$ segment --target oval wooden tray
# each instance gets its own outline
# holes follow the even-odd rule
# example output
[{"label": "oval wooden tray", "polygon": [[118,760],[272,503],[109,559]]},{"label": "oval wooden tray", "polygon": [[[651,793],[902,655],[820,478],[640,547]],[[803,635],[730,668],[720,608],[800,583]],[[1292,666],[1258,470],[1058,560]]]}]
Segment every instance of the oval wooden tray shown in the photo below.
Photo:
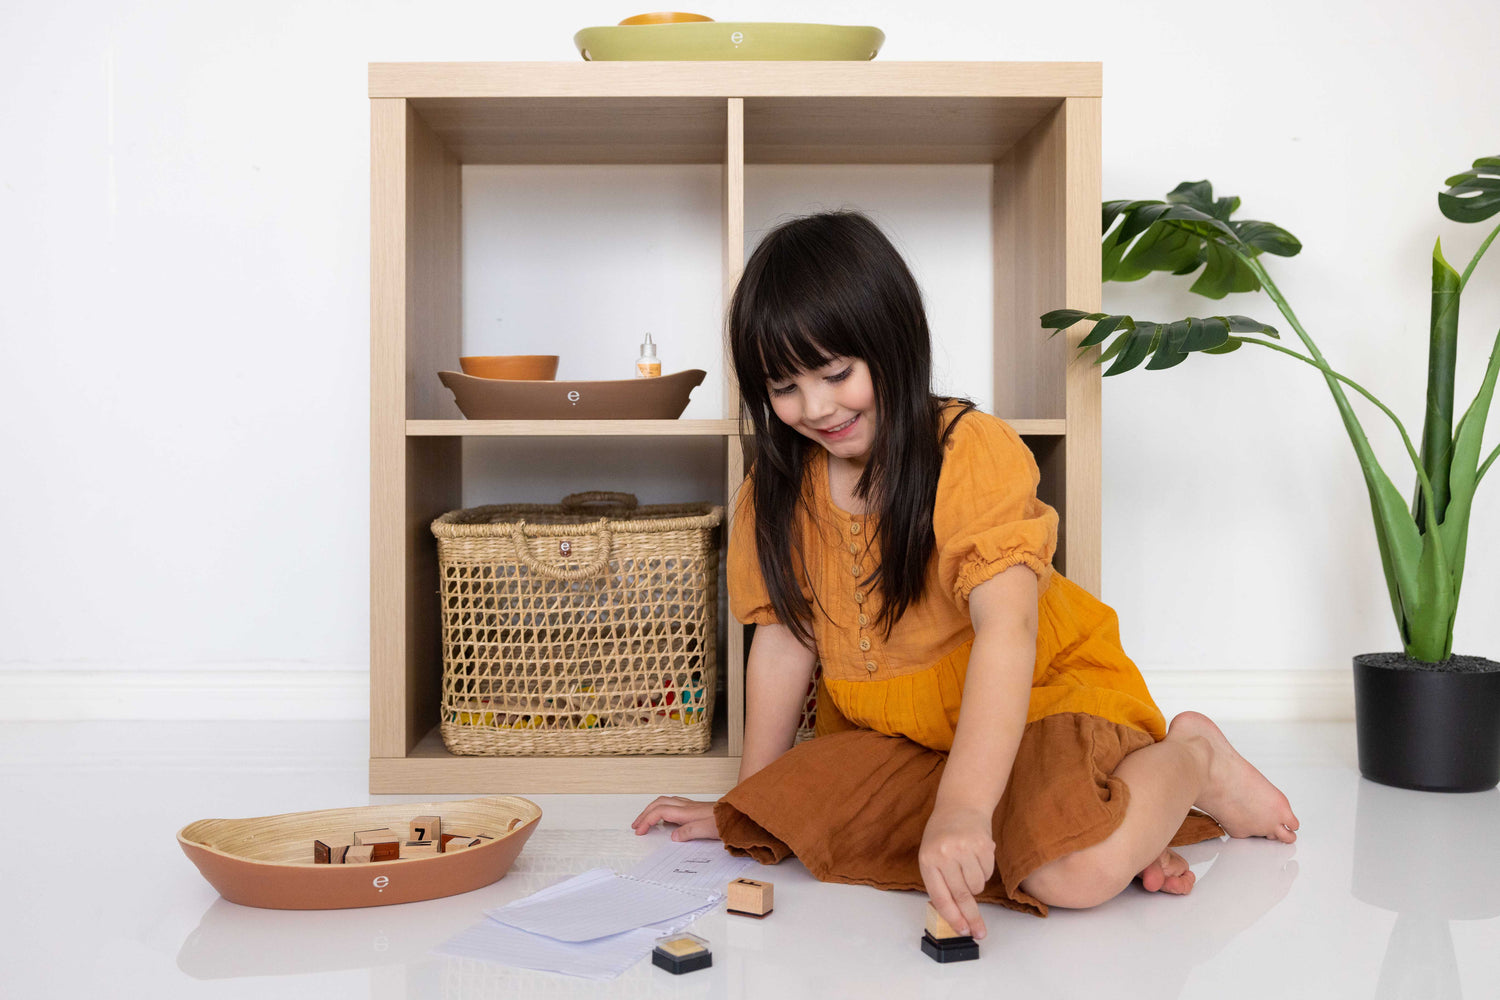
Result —
[{"label": "oval wooden tray", "polygon": [[[385,905],[437,898],[474,890],[495,882],[506,874],[541,818],[541,809],[528,800],[510,795],[433,803],[384,805],[294,813],[242,819],[206,819],[190,823],[176,835],[185,854],[224,898],[243,905],[279,909],[332,909]],[[403,833],[413,817],[424,815],[440,815],[445,831],[491,836],[495,840],[449,854],[364,864],[314,864],[312,843],[319,838],[349,836],[353,831],[388,827]]]},{"label": "oval wooden tray", "polygon": [[460,411],[469,419],[517,420],[536,419],[677,419],[686,408],[692,391],[708,374],[702,369],[691,369],[655,378],[595,381],[543,381],[481,379],[450,371],[440,371],[439,378],[453,393]]}]

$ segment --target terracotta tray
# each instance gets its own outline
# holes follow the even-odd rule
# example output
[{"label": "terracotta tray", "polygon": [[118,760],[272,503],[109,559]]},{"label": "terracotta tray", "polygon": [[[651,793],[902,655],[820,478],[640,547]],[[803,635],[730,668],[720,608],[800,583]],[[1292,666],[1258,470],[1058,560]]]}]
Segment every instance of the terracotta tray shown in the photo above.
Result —
[{"label": "terracotta tray", "polygon": [[606,381],[534,381],[482,379],[450,371],[438,372],[440,380],[452,391],[460,411],[469,419],[676,419],[686,409],[692,390],[706,378],[705,370],[693,369],[659,377]]},{"label": "terracotta tray", "polygon": [[[437,898],[474,890],[495,882],[506,874],[540,819],[542,810],[529,800],[511,795],[442,802],[369,806],[240,819],[203,819],[185,826],[176,836],[185,854],[224,898],[243,905],[279,909],[331,909],[385,905]],[[440,815],[445,830],[493,837],[492,841],[449,854],[364,864],[314,864],[312,841],[387,826],[405,832],[411,819],[423,815]]]}]

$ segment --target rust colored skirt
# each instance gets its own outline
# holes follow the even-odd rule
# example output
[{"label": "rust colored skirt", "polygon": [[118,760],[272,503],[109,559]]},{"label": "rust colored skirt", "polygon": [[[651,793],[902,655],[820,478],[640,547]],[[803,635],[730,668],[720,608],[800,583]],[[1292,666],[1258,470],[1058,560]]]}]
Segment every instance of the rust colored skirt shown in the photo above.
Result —
[{"label": "rust colored skirt", "polygon": [[[802,743],[736,787],[716,804],[714,813],[721,839],[730,851],[771,865],[794,854],[818,880],[925,892],[917,861],[918,850],[948,756],[906,739],[858,729],[820,737]],[[1046,717],[1026,725],[1009,782],[994,813],[992,835],[996,845],[996,871],[977,899],[1046,917],[1048,906],[1020,889],[1020,883],[1040,866],[1106,839],[1123,821],[1130,789],[1112,773],[1127,754],[1155,742],[1149,734],[1093,715],[1073,713]],[[1171,847],[1223,836],[1223,829],[1207,815],[1191,810],[1171,843]]]}]

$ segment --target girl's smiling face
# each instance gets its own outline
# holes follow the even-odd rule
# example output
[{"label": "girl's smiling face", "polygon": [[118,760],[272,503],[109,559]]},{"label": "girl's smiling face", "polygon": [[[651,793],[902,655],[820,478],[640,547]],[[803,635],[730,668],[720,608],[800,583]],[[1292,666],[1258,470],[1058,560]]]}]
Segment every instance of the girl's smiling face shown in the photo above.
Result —
[{"label": "girl's smiling face", "polygon": [[767,389],[773,411],[782,422],[823,447],[833,456],[861,465],[869,458],[878,425],[875,391],[866,362],[856,358],[835,357],[820,367],[799,372],[783,380],[768,380]]}]

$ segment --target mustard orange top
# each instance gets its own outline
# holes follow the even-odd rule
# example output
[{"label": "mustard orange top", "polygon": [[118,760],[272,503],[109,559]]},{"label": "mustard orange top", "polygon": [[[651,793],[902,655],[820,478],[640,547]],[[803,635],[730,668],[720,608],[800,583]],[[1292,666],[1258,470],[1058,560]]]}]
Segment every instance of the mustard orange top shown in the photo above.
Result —
[{"label": "mustard orange top", "polygon": [[[1164,738],[1166,724],[1136,668],[1120,647],[1117,618],[1112,610],[1051,568],[1059,521],[1055,511],[1036,497],[1040,474],[1031,452],[1008,423],[973,410],[960,418],[947,442],[934,509],[935,546],[922,599],[911,604],[887,637],[874,625],[880,606],[879,591],[863,584],[879,561],[872,538],[876,515],[852,514],[836,506],[830,493],[826,451],[810,447],[804,474],[805,509],[798,512],[795,529],[805,551],[806,578],[799,582],[813,607],[812,627],[823,676],[817,723],[819,735],[854,726],[905,737],[942,752],[951,749],[973,635],[967,600],[974,587],[1014,565],[1028,565],[1040,578],[1036,661],[1027,722],[1059,713],[1087,712]],[[754,509],[748,479],[732,523],[727,570],[731,613],[741,622],[761,624],[777,622],[758,565],[753,527]],[[944,426],[958,410],[948,407]]]}]

